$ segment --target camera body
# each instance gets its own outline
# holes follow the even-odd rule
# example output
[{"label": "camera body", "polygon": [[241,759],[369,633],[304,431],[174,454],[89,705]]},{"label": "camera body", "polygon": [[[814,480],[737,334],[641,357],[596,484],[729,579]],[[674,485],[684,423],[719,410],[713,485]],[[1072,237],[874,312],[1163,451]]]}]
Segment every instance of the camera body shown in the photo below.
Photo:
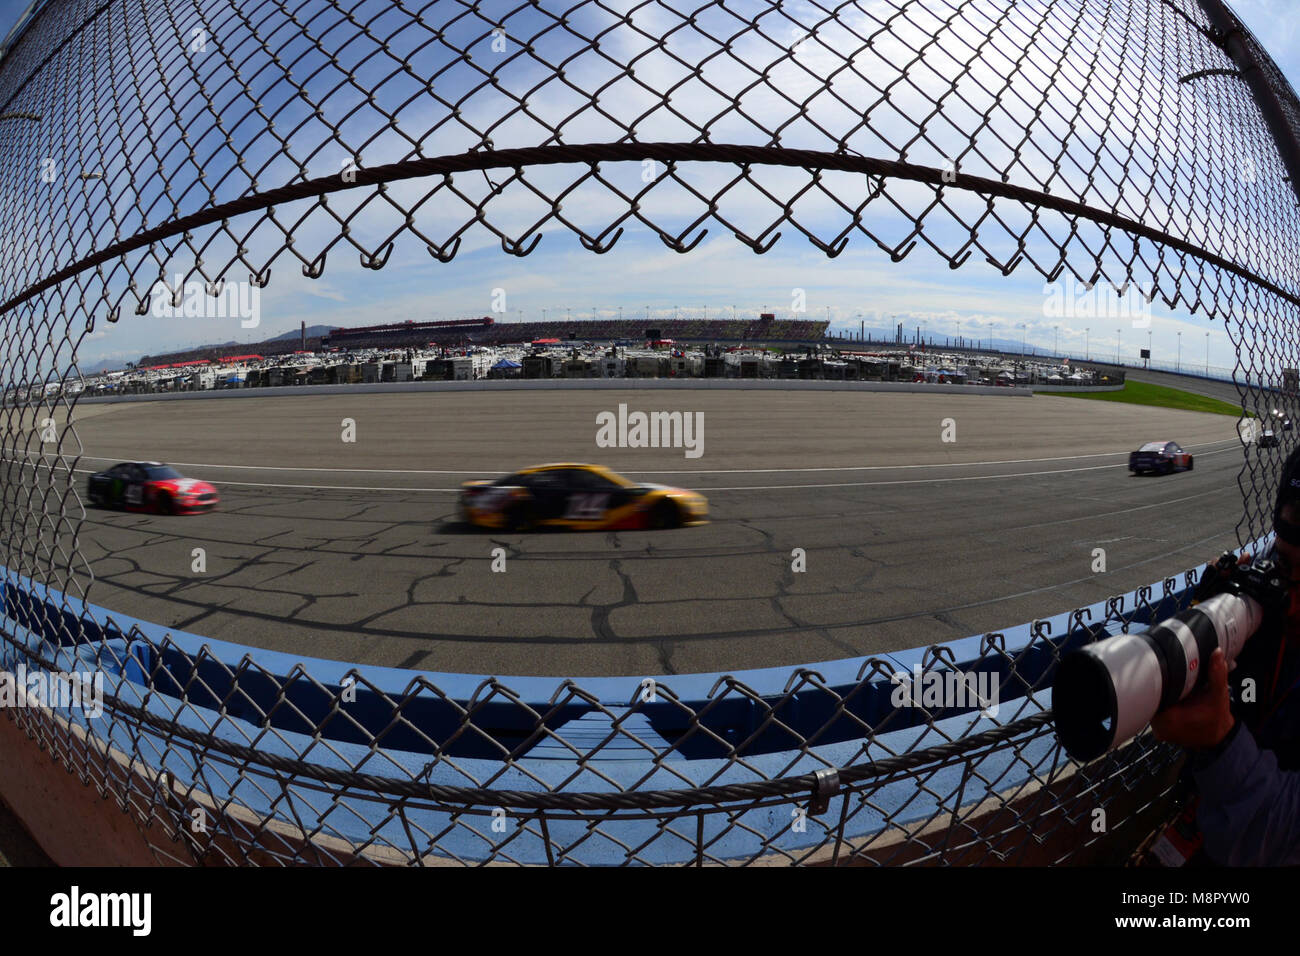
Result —
[{"label": "camera body", "polygon": [[1267,621],[1286,613],[1290,572],[1273,556],[1242,564],[1232,552],[1225,552],[1214,565],[1209,565],[1193,597],[1194,605],[1146,630],[1107,638],[1067,654],[1059,665],[1053,687],[1053,717],[1057,735],[1068,755],[1077,760],[1089,761],[1130,741],[1158,714],[1193,693],[1205,681],[1206,663],[1216,647],[1222,649],[1230,669],[1247,640]]}]

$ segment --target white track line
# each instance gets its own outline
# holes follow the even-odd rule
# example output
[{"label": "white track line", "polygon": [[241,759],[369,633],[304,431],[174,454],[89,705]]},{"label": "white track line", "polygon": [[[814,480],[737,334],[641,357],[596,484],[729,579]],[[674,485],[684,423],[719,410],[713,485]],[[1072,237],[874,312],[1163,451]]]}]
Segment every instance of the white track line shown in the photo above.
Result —
[{"label": "white track line", "polygon": [[[1079,468],[1000,474],[995,475],[857,482],[755,486],[727,486],[699,487],[691,490],[702,492],[735,491],[755,491],[870,487],[992,480],[1064,474],[1117,468],[1115,464]],[[462,489],[458,487],[447,488],[319,485],[254,482],[220,481],[219,486],[321,490],[433,493],[459,493]],[[1201,458],[1229,452],[1233,449],[1224,449],[1220,451],[1203,453]],[[74,473],[93,474],[92,469],[72,469]],[[28,462],[14,462],[25,467],[38,467]]]},{"label": "white track line", "polygon": [[[887,481],[757,486],[700,487],[692,490],[705,491],[736,491],[783,490],[852,487],[864,487],[962,482],[1076,473],[1097,470],[1105,470],[1117,468],[1115,464],[1079,468],[1002,474],[982,476],[966,476],[924,479],[904,479]],[[1216,452],[1203,453],[1200,457],[1206,457],[1231,451],[1231,448]]]},{"label": "white track line", "polygon": [[[1129,454],[1130,449],[1101,453],[1043,458],[887,465],[786,468],[663,470],[648,469],[626,470],[625,474],[678,475],[739,474],[780,474],[974,467],[1016,464],[1030,464],[1091,459]],[[458,475],[477,476],[496,473],[508,474],[517,469],[504,468],[471,470],[392,469],[340,468],[219,464],[169,461],[169,465],[204,470],[241,470],[346,474],[429,475]],[[85,460],[122,462],[135,459],[127,457],[81,456],[64,455]],[[1240,445],[1239,437],[1219,441],[1186,446],[1190,448],[1211,448],[1228,443]],[[60,456],[44,452],[25,452],[55,458]]]}]

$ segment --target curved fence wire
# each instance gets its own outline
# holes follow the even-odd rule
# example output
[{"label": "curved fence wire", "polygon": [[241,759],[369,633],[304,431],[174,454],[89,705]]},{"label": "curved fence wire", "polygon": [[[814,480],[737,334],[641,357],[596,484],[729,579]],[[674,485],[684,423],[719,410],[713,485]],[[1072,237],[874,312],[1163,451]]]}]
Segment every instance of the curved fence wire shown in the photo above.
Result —
[{"label": "curved fence wire", "polygon": [[[883,676],[868,660],[850,684],[823,685],[814,669],[791,670],[785,690],[757,692],[730,678],[687,700],[664,686],[646,707],[563,683],[544,707],[497,681],[458,696],[419,676],[406,688],[364,688],[365,718],[348,709],[343,685],[306,671],[266,673],[250,657],[218,656],[139,622],[117,624],[92,602],[94,574],[79,549],[77,394],[78,353],[87,340],[200,282],[211,297],[272,282],[287,269],[317,279],[342,255],[381,271],[400,245],[444,262],[489,244],[520,257],[560,232],[600,255],[636,229],[686,254],[710,231],[731,235],[758,253],[805,239],[831,258],[863,242],[900,261],[922,244],[951,264],[1112,286],[1224,322],[1237,352],[1243,409],[1261,416],[1284,406],[1294,419],[1300,351],[1300,106],[1262,47],[1217,0],[862,0],[832,5],[723,0],[523,2],[69,0],[41,5],[0,57],[0,426],[6,665],[58,671],[88,661],[113,676],[103,721],[81,721],[65,710],[9,712],[36,740],[150,826],[160,825],[198,859],[238,862],[872,862],[1070,860],[1101,846],[1080,808],[1115,801],[1134,822],[1168,798],[1174,754],[1143,742],[1086,769],[1063,760],[1046,727],[1047,692],[1059,644],[1143,619],[1150,594],[1126,610],[1114,601],[1090,630],[1079,614],[1055,641],[1042,633],[1011,649],[992,635],[966,660],[932,648],[923,671],[983,663],[999,674],[1014,717],[928,713],[914,723],[876,705]],[[1242,545],[1268,531],[1276,462],[1247,448],[1240,473]],[[186,823],[197,809],[213,820],[205,832]],[[1183,591],[1165,585],[1165,610]]]},{"label": "curved fence wire", "polygon": [[[909,671],[893,656],[737,677],[571,680],[470,678],[393,672],[258,653],[123,618],[22,579],[5,586],[6,666],[52,675],[106,674],[102,710],[71,704],[20,711],[25,731],[54,750],[73,772],[134,814],[160,857],[210,863],[302,863],[409,865],[520,865],[1019,864],[1121,862],[1168,809],[1175,792],[1179,752],[1144,739],[1084,768],[1066,758],[1050,727],[1050,679],[1060,655],[1074,647],[1185,608],[1197,574],[1192,573],[1026,628],[1024,635],[987,634],[973,641],[928,648]],[[945,708],[927,697],[927,679],[949,688],[966,681],[972,694]],[[902,677],[917,680],[906,707],[896,699]]]}]

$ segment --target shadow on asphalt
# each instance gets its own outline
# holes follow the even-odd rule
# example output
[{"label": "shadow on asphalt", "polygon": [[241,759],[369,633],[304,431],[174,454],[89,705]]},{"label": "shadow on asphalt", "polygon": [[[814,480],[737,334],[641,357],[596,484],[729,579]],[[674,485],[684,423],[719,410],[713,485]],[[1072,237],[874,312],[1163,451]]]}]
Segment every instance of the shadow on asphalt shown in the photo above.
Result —
[{"label": "shadow on asphalt", "polygon": [[51,867],[55,865],[45,854],[28,833],[23,825],[6,804],[0,801],[0,867]]}]

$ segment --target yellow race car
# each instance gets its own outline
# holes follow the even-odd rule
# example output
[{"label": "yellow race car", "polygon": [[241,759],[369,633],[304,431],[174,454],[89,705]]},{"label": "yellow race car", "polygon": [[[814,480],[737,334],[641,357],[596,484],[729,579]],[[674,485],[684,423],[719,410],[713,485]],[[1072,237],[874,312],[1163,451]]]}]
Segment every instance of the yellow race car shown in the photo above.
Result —
[{"label": "yellow race car", "polygon": [[474,526],[511,531],[522,531],[546,527],[557,527],[575,530],[616,530],[668,528],[707,523],[707,500],[696,492],[657,484],[637,483],[596,464],[559,463],[531,467],[496,480],[465,481],[459,501],[461,518]]}]

